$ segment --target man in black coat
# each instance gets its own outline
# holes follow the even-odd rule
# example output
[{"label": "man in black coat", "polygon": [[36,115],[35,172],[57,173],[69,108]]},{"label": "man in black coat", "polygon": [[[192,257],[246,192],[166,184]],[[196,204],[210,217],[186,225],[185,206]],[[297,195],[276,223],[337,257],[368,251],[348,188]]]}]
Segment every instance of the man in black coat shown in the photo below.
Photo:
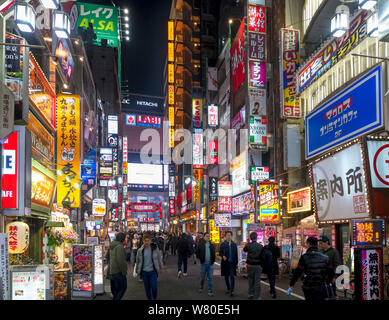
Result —
[{"label": "man in black coat", "polygon": [[[188,257],[192,255],[192,250],[191,243],[188,237],[184,232],[180,237],[177,244],[178,260],[178,277],[179,279],[182,275],[187,276],[187,265]],[[182,273],[182,263],[184,266],[184,273]]]},{"label": "man in black coat", "polygon": [[227,288],[227,294],[233,296],[234,292],[236,271],[237,266],[238,262],[238,253],[237,246],[232,240],[232,231],[227,231],[226,235],[226,240],[220,246],[219,254],[222,258],[221,265],[221,275],[225,277],[225,280]]},{"label": "man in black coat", "polygon": [[307,238],[307,246],[308,248],[306,253],[302,255],[290,283],[290,287],[287,293],[288,295],[292,290],[294,285],[304,272],[303,285],[303,292],[307,301],[321,301],[326,299],[326,283],[328,283],[334,278],[334,271],[332,267],[329,263],[329,258],[318,250],[318,240],[313,237]]},{"label": "man in black coat", "polygon": [[275,238],[273,237],[269,237],[268,242],[269,240],[269,244],[264,247],[265,251],[265,256],[267,249],[271,254],[271,260],[269,264],[269,266],[265,266],[264,269],[264,273],[266,273],[268,277],[270,286],[270,293],[274,299],[275,297],[276,299],[276,292],[275,288],[276,274],[277,276],[279,272],[278,259],[279,259],[281,254],[280,249],[275,243]]}]

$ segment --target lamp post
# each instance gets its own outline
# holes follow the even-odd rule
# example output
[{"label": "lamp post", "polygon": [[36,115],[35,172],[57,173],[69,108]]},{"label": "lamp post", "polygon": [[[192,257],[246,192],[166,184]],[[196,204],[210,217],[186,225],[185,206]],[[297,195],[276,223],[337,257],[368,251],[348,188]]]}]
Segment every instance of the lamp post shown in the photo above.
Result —
[{"label": "lamp post", "polygon": [[348,29],[349,17],[349,8],[345,5],[341,5],[336,8],[336,12],[335,14],[331,20],[331,32],[333,36],[338,38],[344,36]]}]

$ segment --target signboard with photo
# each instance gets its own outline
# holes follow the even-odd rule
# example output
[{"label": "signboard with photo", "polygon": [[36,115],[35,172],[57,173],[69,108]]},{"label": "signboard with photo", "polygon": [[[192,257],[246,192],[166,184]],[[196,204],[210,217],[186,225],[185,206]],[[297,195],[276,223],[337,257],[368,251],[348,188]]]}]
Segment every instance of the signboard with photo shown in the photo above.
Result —
[{"label": "signboard with photo", "polygon": [[227,227],[227,228],[231,227],[231,214],[219,214],[215,213],[214,216],[215,226],[218,227],[224,228]]},{"label": "signboard with photo", "polygon": [[315,163],[311,167],[315,205],[315,209],[317,216],[317,220],[322,223],[329,223],[333,221],[367,218],[370,216],[367,193],[365,170],[362,158],[362,147],[360,143],[357,143],[333,155]]},{"label": "signboard with photo", "polygon": [[251,192],[249,192],[242,195],[233,198],[233,205],[232,203],[233,209],[233,215],[242,215],[247,214],[253,211],[254,210],[253,205],[253,203],[251,197]]},{"label": "signboard with photo", "polygon": [[266,116],[267,112],[266,107],[266,91],[265,89],[261,89],[249,88],[249,95],[250,113],[251,115],[262,116]]},{"label": "signboard with photo", "polygon": [[305,188],[290,192],[287,194],[288,202],[288,213],[293,213],[310,211],[311,209],[311,189],[312,188],[309,187]]}]

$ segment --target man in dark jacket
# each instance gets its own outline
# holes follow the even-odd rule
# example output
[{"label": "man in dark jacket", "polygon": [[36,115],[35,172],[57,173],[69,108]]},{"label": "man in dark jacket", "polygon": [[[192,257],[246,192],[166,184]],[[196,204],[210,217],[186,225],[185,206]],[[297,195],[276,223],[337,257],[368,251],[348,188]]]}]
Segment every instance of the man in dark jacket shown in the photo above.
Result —
[{"label": "man in dark jacket", "polygon": [[247,252],[247,273],[249,285],[248,291],[248,295],[249,299],[260,300],[261,286],[261,279],[262,267],[264,258],[263,253],[264,253],[262,244],[257,243],[257,238],[258,236],[256,232],[252,232],[250,235],[251,243],[246,244],[246,245],[242,251]]},{"label": "man in dark jacket", "polygon": [[[342,260],[341,260],[339,252],[336,249],[332,248],[328,237],[324,235],[319,238],[318,242],[318,246],[320,250],[320,252],[328,256],[330,265],[333,269],[334,273],[336,273],[336,270],[338,266],[342,264]],[[329,298],[336,298],[336,277],[334,274],[334,278],[331,281],[329,285],[328,289]]]},{"label": "man in dark jacket", "polygon": [[276,293],[275,286],[276,276],[279,272],[278,259],[279,259],[281,254],[280,249],[275,243],[275,238],[273,237],[269,237],[268,242],[269,240],[269,244],[264,247],[265,251],[265,255],[267,250],[271,255],[271,260],[269,264],[265,263],[264,268],[264,273],[266,273],[268,277],[270,286],[270,293],[274,299],[275,297],[276,299]]},{"label": "man in dark jacket", "polygon": [[126,277],[127,271],[127,266],[125,249],[123,244],[125,239],[125,233],[118,233],[115,240],[110,244],[109,251],[109,262],[111,285],[111,291],[113,295],[113,300],[121,300],[127,288],[127,281]]},{"label": "man in dark jacket", "polygon": [[[178,260],[178,277],[179,279],[182,275],[187,276],[187,264],[188,258],[192,253],[191,243],[188,238],[188,237],[184,232],[180,237],[177,244]],[[182,263],[184,266],[184,273],[182,273]]]},{"label": "man in dark jacket", "polygon": [[304,272],[303,285],[303,290],[306,301],[320,301],[326,299],[326,282],[328,283],[334,276],[333,268],[329,264],[329,260],[327,256],[319,252],[317,239],[313,237],[309,237],[307,240],[307,252],[301,256],[300,260],[291,280],[288,292],[290,294],[294,285]]},{"label": "man in dark jacket", "polygon": [[213,278],[213,265],[215,261],[216,254],[215,253],[215,245],[210,242],[210,237],[208,233],[205,233],[203,239],[200,239],[196,250],[196,257],[200,260],[201,266],[201,272],[200,287],[199,292],[201,293],[203,289],[206,274],[208,274],[208,296],[214,296],[212,284]]},{"label": "man in dark jacket", "polygon": [[226,241],[220,245],[219,254],[222,258],[221,265],[221,276],[224,276],[227,288],[227,294],[234,295],[235,280],[237,264],[238,264],[238,255],[237,246],[232,240],[232,232],[227,230],[226,235]]}]

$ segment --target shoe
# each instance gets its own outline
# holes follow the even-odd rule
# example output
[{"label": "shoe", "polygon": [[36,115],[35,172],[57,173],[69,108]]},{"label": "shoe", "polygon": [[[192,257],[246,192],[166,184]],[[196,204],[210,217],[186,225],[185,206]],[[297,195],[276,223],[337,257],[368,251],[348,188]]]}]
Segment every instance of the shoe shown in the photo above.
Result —
[{"label": "shoe", "polygon": [[198,293],[202,293],[203,289],[201,287],[199,290],[198,288]]},{"label": "shoe", "polygon": [[274,292],[274,294],[272,294],[272,298],[275,299],[277,298],[277,296]]},{"label": "shoe", "polygon": [[214,293],[212,291],[208,291],[208,296],[214,296]]},{"label": "shoe", "polygon": [[178,278],[181,278],[182,274],[182,271],[179,271],[178,274]]},{"label": "shoe", "polygon": [[183,275],[185,278],[188,274],[187,273],[183,273]]},{"label": "shoe", "polygon": [[226,292],[226,294],[230,294],[231,293],[229,289],[227,289]]},{"label": "shoe", "polygon": [[254,296],[253,295],[249,295],[248,298],[250,300],[252,300]]},{"label": "shoe", "polygon": [[233,295],[234,297],[234,292],[232,290],[230,293],[231,298]]}]

